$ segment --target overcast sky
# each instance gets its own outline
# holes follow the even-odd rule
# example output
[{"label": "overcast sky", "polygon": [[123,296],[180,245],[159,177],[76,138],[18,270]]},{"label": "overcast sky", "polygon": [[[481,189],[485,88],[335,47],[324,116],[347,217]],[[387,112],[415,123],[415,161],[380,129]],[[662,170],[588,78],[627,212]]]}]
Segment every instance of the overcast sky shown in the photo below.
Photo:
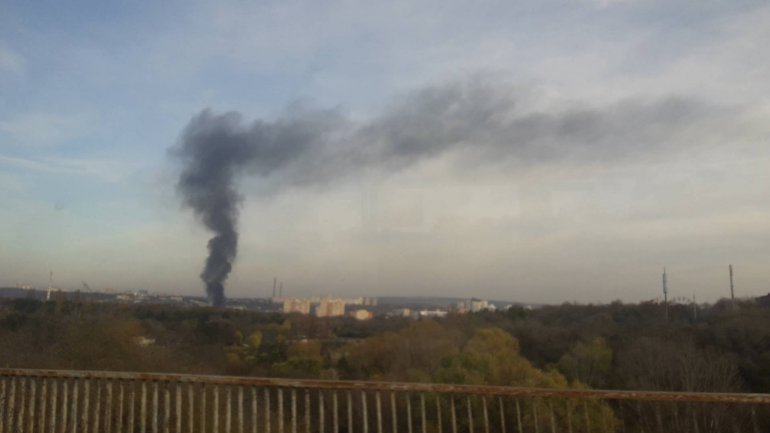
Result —
[{"label": "overcast sky", "polygon": [[243,171],[236,181],[242,194],[239,253],[227,286],[227,296],[266,296],[278,276],[287,295],[398,295],[479,297],[526,302],[581,302],[638,301],[659,298],[662,267],[668,267],[671,296],[713,301],[729,293],[727,265],[734,264],[738,296],[760,295],[770,292],[770,54],[770,6],[766,1],[666,0],[391,1],[123,2],[0,1],[0,285],[46,285],[51,269],[57,286],[153,290],[168,293],[204,294],[199,278],[210,235],[174,190],[182,165],[173,155],[185,127],[206,108],[211,116],[228,114],[239,131],[310,125],[300,155]]}]

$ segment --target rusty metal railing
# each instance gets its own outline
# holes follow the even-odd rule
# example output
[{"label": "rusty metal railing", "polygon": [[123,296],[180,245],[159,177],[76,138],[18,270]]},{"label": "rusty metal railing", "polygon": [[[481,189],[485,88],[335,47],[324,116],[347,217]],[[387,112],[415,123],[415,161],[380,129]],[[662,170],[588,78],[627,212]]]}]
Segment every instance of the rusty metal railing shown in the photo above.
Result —
[{"label": "rusty metal railing", "polygon": [[0,433],[169,433],[173,432],[308,433],[487,433],[689,432],[697,433],[740,432],[758,433],[770,431],[770,394],[688,393],[529,388],[440,384],[307,380],[106,372],[0,369]]}]

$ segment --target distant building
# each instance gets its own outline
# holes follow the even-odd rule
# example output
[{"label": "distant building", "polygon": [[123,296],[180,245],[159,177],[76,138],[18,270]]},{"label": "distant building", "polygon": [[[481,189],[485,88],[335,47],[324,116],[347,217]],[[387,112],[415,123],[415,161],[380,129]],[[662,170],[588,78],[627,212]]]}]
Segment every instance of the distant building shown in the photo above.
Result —
[{"label": "distant building", "polygon": [[315,313],[316,317],[332,317],[343,316],[345,313],[345,309],[346,303],[344,300],[323,298],[320,302],[316,308]]},{"label": "distant building", "polygon": [[415,315],[421,318],[434,317],[444,317],[448,314],[447,311],[439,310],[420,310],[415,313]]},{"label": "distant building", "polygon": [[488,301],[476,298],[472,298],[470,302],[469,309],[472,312],[479,312],[481,311],[490,309],[490,305]]},{"label": "distant building", "polygon": [[387,315],[391,317],[411,317],[412,313],[411,309],[409,308],[398,308],[400,309],[395,309],[389,312]]},{"label": "distant building", "polygon": [[310,314],[311,304],[309,300],[293,298],[283,299],[283,309],[282,309],[284,313],[291,313]]},{"label": "distant building", "polygon": [[469,309],[468,307],[468,303],[464,301],[460,301],[462,302],[459,302],[454,305],[453,312],[457,313],[458,314],[464,314],[468,313]]},{"label": "distant building", "polygon": [[378,299],[376,298],[363,298],[363,305],[368,306],[377,306],[378,304]]},{"label": "distant building", "polygon": [[470,300],[459,302],[453,307],[453,312],[460,314],[464,314],[470,312],[475,313],[483,311],[495,311],[496,309],[495,305],[485,300],[477,298],[473,298]]},{"label": "distant building", "polygon": [[350,315],[357,320],[368,320],[373,318],[373,313],[370,311],[363,309],[359,309],[351,312]]}]

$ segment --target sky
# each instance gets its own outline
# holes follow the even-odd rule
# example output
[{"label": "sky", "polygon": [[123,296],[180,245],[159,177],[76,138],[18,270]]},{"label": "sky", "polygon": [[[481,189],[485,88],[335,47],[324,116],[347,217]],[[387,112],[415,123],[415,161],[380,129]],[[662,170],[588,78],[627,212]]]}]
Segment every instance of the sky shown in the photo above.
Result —
[{"label": "sky", "polygon": [[0,0],[0,286],[47,286],[50,270],[56,286],[149,290],[172,294],[204,294],[200,278],[211,234],[185,202],[176,185],[186,162],[178,156],[187,132],[204,116],[227,120],[230,129],[248,138],[264,131],[284,131],[289,141],[269,141],[283,157],[245,162],[233,177],[238,194],[238,254],[226,285],[226,296],[268,296],[276,276],[288,295],[477,297],[535,303],[642,301],[661,297],[661,271],[667,267],[670,296],[711,303],[729,294],[727,264],[734,264],[738,297],[770,293],[770,57],[763,46],[770,40],[770,5],[763,1],[672,0],[360,1],[301,1],[33,2]]}]

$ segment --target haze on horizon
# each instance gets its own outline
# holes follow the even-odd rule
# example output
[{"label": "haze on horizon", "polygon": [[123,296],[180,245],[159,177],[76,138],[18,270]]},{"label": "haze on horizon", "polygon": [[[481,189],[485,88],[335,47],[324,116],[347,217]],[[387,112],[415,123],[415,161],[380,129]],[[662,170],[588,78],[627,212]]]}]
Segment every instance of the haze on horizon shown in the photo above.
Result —
[{"label": "haze on horizon", "polygon": [[115,7],[96,2],[0,2],[0,287],[24,283],[46,287],[49,269],[62,287],[150,288],[170,293],[204,294],[199,276],[210,235],[183,206],[174,188],[181,168],[168,149],[178,148],[183,129],[206,108],[215,115],[238,111],[244,131],[257,125],[302,125],[309,134],[302,151],[247,170],[237,180],[241,194],[239,254],[227,284],[227,296],[266,296],[276,275],[289,295],[336,294],[350,296],[471,296],[536,303],[636,301],[659,297],[661,268],[667,266],[671,296],[713,301],[728,294],[727,264],[735,265],[737,296],[763,295],[770,291],[770,101],[770,57],[763,53],[763,42],[770,39],[770,5],[760,1],[529,0],[518,2],[330,2],[173,2]]}]

